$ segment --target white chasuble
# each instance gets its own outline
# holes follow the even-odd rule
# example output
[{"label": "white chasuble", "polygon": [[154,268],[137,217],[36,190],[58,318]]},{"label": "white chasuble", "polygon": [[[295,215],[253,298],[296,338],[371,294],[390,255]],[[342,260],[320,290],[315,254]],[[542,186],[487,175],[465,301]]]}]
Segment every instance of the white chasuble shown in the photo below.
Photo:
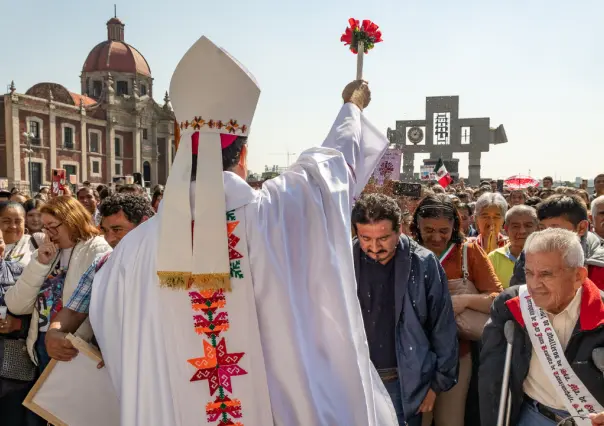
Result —
[{"label": "white chasuble", "polygon": [[[232,292],[161,289],[156,273],[156,253],[159,242],[159,220],[155,217],[129,233],[94,280],[90,317],[108,369],[120,399],[122,425],[153,426],[241,425],[250,426],[394,426],[398,423],[389,397],[370,360],[357,294],[350,236],[351,201],[360,193],[389,143],[365,118],[355,105],[345,104],[323,146],[305,151],[290,169],[278,177],[265,183],[261,191],[252,190],[243,179],[230,172],[224,172]],[[209,240],[207,250],[213,250]]]}]

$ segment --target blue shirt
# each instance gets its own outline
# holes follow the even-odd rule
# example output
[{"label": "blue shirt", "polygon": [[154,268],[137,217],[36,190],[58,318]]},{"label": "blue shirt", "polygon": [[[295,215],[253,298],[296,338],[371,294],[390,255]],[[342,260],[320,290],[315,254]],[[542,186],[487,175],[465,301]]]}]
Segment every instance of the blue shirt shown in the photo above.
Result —
[{"label": "blue shirt", "polygon": [[106,259],[106,255],[100,255],[95,258],[92,264],[82,276],[75,290],[71,296],[65,307],[71,310],[79,313],[88,314],[89,312],[90,300],[93,281],[96,273],[100,268]]}]

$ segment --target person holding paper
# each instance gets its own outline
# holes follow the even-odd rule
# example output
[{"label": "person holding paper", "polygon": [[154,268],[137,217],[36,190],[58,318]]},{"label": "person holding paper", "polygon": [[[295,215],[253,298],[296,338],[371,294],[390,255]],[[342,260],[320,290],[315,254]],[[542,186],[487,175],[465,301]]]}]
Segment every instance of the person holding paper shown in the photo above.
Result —
[{"label": "person holding paper", "polygon": [[504,335],[505,324],[510,320],[515,325],[510,380],[511,404],[510,424],[518,426],[554,426],[571,415],[577,426],[591,426],[589,415],[604,411],[604,378],[602,368],[604,360],[597,349],[604,347],[604,297],[595,284],[587,278],[587,270],[584,266],[584,254],[578,236],[571,231],[553,228],[531,234],[524,245],[527,284],[506,289],[493,303],[491,318],[484,329],[479,378],[480,412],[482,425],[491,426],[497,423],[507,341]]},{"label": "person holding paper", "polygon": [[248,146],[247,139],[261,89],[252,76],[233,57],[204,37],[194,44],[179,63],[172,78],[170,93],[180,133],[179,145],[158,214],[126,236],[94,279],[90,318],[109,373],[121,403],[121,424],[133,426],[188,426],[226,424],[303,426],[393,426],[398,423],[390,398],[370,360],[361,312],[358,304],[350,234],[352,201],[361,191],[389,143],[365,117],[363,111],[371,99],[367,83],[354,80],[343,90],[343,105],[323,145],[305,151],[288,171],[265,183],[261,191],[254,190],[246,183]]}]

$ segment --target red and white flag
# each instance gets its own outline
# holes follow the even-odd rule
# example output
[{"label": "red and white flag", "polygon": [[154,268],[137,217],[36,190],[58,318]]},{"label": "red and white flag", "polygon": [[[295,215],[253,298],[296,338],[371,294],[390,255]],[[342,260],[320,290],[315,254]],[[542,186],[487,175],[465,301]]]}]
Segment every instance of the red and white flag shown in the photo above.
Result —
[{"label": "red and white flag", "polygon": [[440,157],[434,168],[434,172],[436,175],[436,179],[441,186],[445,188],[454,181],[453,180],[446,168],[442,160]]}]

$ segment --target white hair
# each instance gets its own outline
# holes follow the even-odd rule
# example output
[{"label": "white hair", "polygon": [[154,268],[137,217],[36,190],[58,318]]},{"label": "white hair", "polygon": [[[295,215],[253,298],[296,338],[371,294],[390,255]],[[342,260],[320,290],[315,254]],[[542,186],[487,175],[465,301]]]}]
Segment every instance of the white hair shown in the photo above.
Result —
[{"label": "white hair", "polygon": [[602,205],[603,203],[604,205],[604,195],[603,195],[594,199],[591,204],[591,213],[592,217],[595,217],[596,213],[596,209]]},{"label": "white hair", "polygon": [[564,260],[565,266],[571,268],[584,267],[584,252],[579,238],[576,233],[566,230],[558,228],[551,228],[542,231],[533,233],[527,238],[524,248],[525,255],[537,253],[559,252]]},{"label": "white hair", "polygon": [[524,215],[530,216],[534,223],[538,223],[538,218],[536,210],[532,207],[524,205],[517,205],[508,210],[505,216],[505,223],[508,224],[512,217]]},{"label": "white hair", "polygon": [[508,208],[508,204],[504,197],[498,192],[493,193],[489,192],[481,195],[476,202],[475,212],[478,217],[484,209],[490,206],[495,206],[499,208],[502,216],[505,216]]}]

